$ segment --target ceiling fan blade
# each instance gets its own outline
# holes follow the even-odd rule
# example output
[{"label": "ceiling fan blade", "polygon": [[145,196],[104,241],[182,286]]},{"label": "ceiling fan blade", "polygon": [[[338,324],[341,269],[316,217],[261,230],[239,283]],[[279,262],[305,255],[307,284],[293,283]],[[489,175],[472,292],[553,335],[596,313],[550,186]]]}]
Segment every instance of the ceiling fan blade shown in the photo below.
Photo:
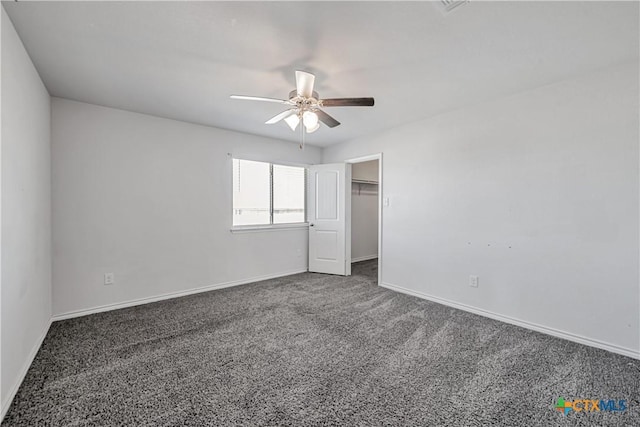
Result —
[{"label": "ceiling fan blade", "polygon": [[312,97],[314,85],[315,77],[314,75],[303,71],[296,71],[296,89],[298,95],[307,98]]},{"label": "ceiling fan blade", "polygon": [[363,98],[345,98],[323,99],[322,102],[322,106],[327,107],[332,107],[355,106],[374,106],[374,98],[370,97],[365,97]]},{"label": "ceiling fan blade", "polygon": [[280,113],[272,118],[265,122],[265,124],[274,124],[278,122],[283,119],[288,117],[295,113],[296,109],[290,109]]},{"label": "ceiling fan blade", "polygon": [[287,100],[282,100],[273,98],[259,97],[250,96],[236,95],[229,96],[233,99],[245,100],[260,101],[272,102],[277,103],[291,105],[291,102]]},{"label": "ceiling fan blade", "polygon": [[336,126],[340,125],[340,122],[339,122],[331,116],[324,112],[324,111],[317,109],[319,110],[314,110],[317,115],[319,120],[329,127],[330,128],[336,127]]}]

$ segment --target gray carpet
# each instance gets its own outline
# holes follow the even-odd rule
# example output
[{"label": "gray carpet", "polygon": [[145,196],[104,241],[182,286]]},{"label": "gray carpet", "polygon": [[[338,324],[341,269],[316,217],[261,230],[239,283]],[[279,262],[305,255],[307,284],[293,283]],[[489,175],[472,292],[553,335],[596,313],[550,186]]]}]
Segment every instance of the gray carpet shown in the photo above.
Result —
[{"label": "gray carpet", "polygon": [[[640,425],[640,365],[639,361],[540,334],[374,286],[376,261],[356,264],[352,278],[307,273],[54,323],[2,425],[184,425],[191,426],[220,425],[382,425],[463,426]],[[629,410],[622,412],[569,412],[566,416],[553,408],[557,398],[626,399]]]}]

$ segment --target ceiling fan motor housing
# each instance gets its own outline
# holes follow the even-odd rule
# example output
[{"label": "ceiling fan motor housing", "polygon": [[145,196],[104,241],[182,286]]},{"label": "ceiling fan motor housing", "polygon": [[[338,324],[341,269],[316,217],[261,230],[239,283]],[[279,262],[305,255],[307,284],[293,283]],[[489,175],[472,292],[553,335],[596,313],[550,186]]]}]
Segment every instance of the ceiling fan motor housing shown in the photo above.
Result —
[{"label": "ceiling fan motor housing", "polygon": [[315,91],[312,92],[312,97],[310,98],[306,98],[299,96],[296,89],[293,89],[289,94],[289,100],[293,100],[294,98],[309,99],[315,99],[316,101],[319,100],[319,96],[317,92]]}]

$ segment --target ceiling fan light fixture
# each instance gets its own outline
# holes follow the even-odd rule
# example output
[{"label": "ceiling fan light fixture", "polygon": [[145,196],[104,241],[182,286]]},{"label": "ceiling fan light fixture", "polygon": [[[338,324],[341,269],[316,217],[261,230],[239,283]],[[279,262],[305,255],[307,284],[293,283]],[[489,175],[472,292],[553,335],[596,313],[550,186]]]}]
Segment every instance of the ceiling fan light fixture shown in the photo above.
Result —
[{"label": "ceiling fan light fixture", "polygon": [[300,121],[300,120],[297,114],[293,114],[286,118],[284,120],[291,129],[293,132],[296,129]]},{"label": "ceiling fan light fixture", "polygon": [[305,126],[307,134],[308,133],[312,133],[319,129],[320,125],[319,123],[316,123],[315,126],[311,127]]},{"label": "ceiling fan light fixture", "polygon": [[313,128],[317,125],[318,125],[318,120],[319,122],[318,116],[315,112],[309,111],[305,111],[303,114],[303,122],[307,130]]}]

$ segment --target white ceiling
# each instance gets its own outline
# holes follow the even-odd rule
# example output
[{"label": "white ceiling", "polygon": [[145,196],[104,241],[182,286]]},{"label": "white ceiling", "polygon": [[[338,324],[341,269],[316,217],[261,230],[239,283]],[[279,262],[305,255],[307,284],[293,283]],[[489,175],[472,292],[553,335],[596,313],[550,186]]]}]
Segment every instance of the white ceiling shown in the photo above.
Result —
[{"label": "white ceiling", "polygon": [[345,107],[326,110],[343,124],[333,129],[324,127],[307,138],[308,143],[325,146],[467,105],[511,94],[626,61],[639,61],[638,2],[472,2],[445,16],[434,3],[424,2],[10,2],[3,3],[51,95],[232,130],[295,141],[300,137],[283,123],[269,126],[263,122],[284,109],[277,104],[232,100],[228,95],[237,94],[285,98],[295,85],[294,70],[299,69],[316,73],[316,89],[323,98],[374,96],[377,104],[372,108]]}]

